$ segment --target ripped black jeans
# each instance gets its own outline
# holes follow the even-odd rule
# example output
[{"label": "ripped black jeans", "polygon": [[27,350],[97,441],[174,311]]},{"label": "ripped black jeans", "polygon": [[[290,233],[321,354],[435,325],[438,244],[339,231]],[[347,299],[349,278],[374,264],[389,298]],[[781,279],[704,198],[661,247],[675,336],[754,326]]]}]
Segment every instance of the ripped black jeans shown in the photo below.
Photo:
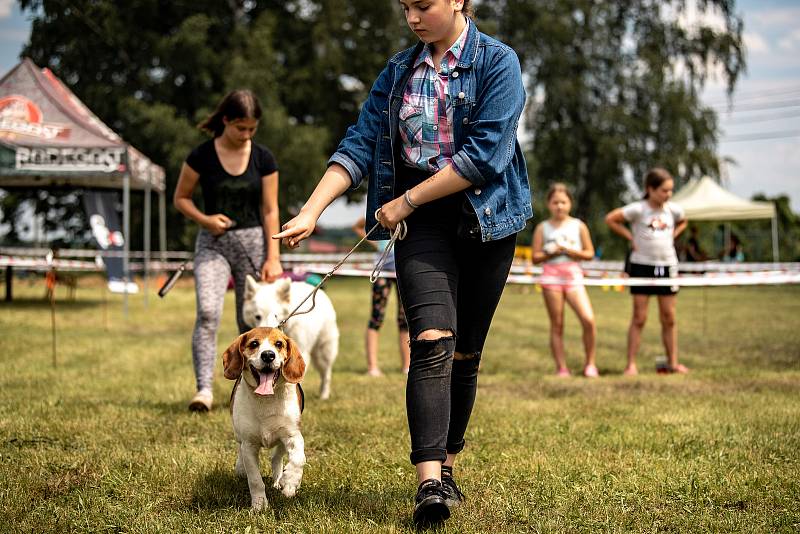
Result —
[{"label": "ripped black jeans", "polygon": [[[407,218],[408,234],[404,240],[396,242],[396,270],[398,286],[406,313],[411,340],[411,360],[406,393],[406,401],[412,451],[410,457],[412,463],[435,460],[444,461],[447,453],[459,453],[465,446],[464,436],[475,400],[480,358],[493,316],[503,291],[514,255],[515,234],[496,241],[481,242],[479,233],[469,232],[477,222],[464,193],[458,193],[421,206]],[[455,334],[434,341],[418,340],[420,333],[428,329],[448,330]],[[465,359],[454,360],[454,351],[464,355]]]}]

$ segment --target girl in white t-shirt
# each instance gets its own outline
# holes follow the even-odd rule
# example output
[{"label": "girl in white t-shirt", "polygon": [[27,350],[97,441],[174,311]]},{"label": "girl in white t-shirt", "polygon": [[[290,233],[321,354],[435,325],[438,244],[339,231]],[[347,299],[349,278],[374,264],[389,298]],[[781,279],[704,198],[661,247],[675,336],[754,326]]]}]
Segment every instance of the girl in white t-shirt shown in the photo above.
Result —
[{"label": "girl in white t-shirt", "polygon": [[594,257],[594,249],[587,226],[581,221],[569,215],[572,205],[572,195],[563,183],[554,183],[548,192],[546,198],[551,217],[535,227],[532,244],[532,259],[535,264],[544,263],[542,285],[544,299],[550,320],[550,344],[558,376],[569,376],[570,372],[566,363],[563,338],[563,331],[565,302],[574,310],[582,325],[585,356],[584,376],[592,378],[599,376],[595,361],[596,327],[592,306],[583,282],[583,273],[578,261],[589,260]]},{"label": "girl in white t-shirt", "polygon": [[[606,222],[613,231],[631,242],[630,277],[635,278],[663,279],[676,277],[678,261],[673,240],[686,228],[687,222],[683,209],[669,201],[675,184],[669,172],[660,168],[653,168],[646,174],[644,199],[613,210],[607,215]],[[633,314],[628,333],[627,362],[624,375],[637,375],[636,356],[640,343],[642,331],[646,322],[650,295],[658,295],[660,321],[662,328],[662,339],[668,359],[669,372],[688,373],[688,368],[678,362],[676,315],[676,298],[678,286],[659,285],[655,286],[630,286],[633,299]]]}]

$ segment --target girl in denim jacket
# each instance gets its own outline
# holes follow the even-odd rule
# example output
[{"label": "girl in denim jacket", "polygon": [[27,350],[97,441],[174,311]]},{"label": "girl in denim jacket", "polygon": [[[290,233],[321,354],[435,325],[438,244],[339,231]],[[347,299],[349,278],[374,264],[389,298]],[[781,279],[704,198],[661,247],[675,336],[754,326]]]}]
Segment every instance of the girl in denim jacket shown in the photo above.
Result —
[{"label": "girl in denim jacket", "polygon": [[465,498],[451,476],[454,460],[464,447],[464,436],[475,399],[479,363],[491,320],[502,293],[513,258],[516,234],[533,214],[525,161],[515,133],[526,98],[518,58],[511,48],[479,32],[470,15],[470,0],[400,0],[409,26],[421,42],[391,58],[373,86],[355,125],[351,126],[329,162],[328,170],[298,215],[283,226],[283,231],[273,237],[294,248],[311,234],[322,211],[349,188],[355,188],[368,175],[367,229],[379,222],[382,227],[369,238],[385,240],[401,221],[407,222],[408,237],[396,243],[396,273],[411,337],[411,359],[406,398],[412,457],[419,483],[413,514],[416,525],[436,524],[450,517],[450,509]]}]

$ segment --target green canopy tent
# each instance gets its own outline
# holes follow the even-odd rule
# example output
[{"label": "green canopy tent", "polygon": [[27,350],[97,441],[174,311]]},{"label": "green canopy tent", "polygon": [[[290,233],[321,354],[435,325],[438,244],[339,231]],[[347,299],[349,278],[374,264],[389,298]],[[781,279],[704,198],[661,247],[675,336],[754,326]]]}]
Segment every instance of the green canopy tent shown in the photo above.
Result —
[{"label": "green canopy tent", "polygon": [[[130,195],[131,189],[144,191],[144,221],[145,285],[149,273],[150,245],[151,193],[157,193],[159,203],[159,245],[163,256],[166,244],[165,174],[163,169],[126,142],[96,116],[48,69],[40,69],[29,59],[25,58],[0,79],[0,188],[25,187],[67,187],[123,190],[123,270],[125,283],[129,283]],[[125,307],[127,312],[127,290],[125,290]]]}]

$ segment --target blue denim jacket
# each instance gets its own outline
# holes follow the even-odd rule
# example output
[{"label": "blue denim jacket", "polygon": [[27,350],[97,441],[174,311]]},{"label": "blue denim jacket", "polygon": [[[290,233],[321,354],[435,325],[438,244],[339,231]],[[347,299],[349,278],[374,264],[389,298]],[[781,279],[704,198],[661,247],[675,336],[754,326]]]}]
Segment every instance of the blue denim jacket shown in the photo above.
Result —
[{"label": "blue denim jacket", "polygon": [[[452,159],[465,178],[474,185],[465,191],[480,221],[482,241],[499,239],[520,231],[532,215],[531,197],[525,160],[516,136],[518,121],[524,106],[525,94],[519,61],[514,51],[506,45],[479,32],[471,21],[463,53],[449,80],[449,93],[453,98],[453,132],[456,151]],[[339,163],[350,173],[353,188],[357,188],[365,176],[369,176],[366,219],[368,229],[375,224],[374,213],[376,209],[394,199],[394,167],[403,163],[395,158],[395,143],[399,143],[398,118],[405,87],[413,69],[413,62],[424,46],[421,41],[416,46],[403,51],[392,57],[375,82],[355,124],[351,126],[328,164]],[[389,239],[388,230],[379,227],[370,239]]]}]

